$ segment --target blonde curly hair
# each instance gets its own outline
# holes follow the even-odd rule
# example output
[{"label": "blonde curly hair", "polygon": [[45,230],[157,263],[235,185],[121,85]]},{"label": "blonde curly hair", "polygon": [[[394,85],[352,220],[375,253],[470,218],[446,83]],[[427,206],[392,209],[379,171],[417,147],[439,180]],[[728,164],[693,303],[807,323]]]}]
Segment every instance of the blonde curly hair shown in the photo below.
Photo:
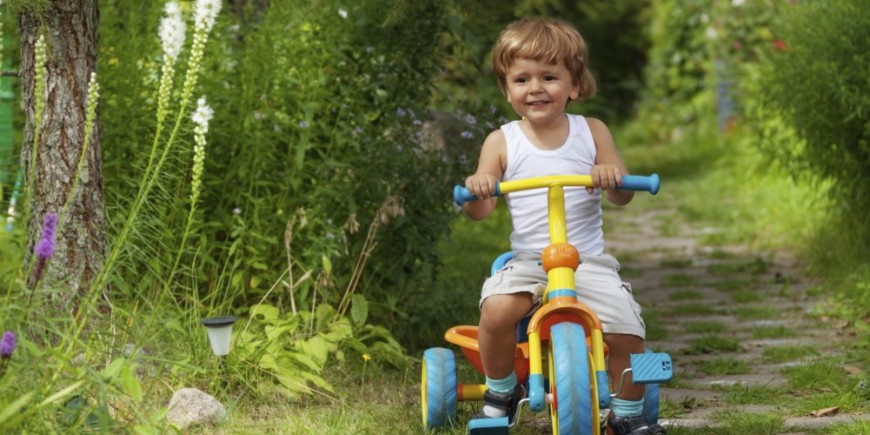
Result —
[{"label": "blonde curly hair", "polygon": [[593,96],[596,90],[595,80],[587,66],[587,47],[584,39],[576,28],[562,20],[547,18],[526,18],[514,22],[502,31],[494,47],[492,55],[492,66],[501,90],[506,93],[507,86],[506,79],[507,71],[516,59],[529,59],[554,65],[563,62],[571,74],[575,84],[579,87],[578,101]]}]

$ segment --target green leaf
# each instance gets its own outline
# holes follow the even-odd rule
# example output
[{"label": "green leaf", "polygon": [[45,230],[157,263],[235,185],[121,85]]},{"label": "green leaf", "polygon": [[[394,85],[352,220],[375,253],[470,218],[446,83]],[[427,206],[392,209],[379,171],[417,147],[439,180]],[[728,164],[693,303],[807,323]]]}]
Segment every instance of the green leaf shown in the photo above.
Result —
[{"label": "green leaf", "polygon": [[287,355],[296,361],[304,365],[314,371],[320,372],[321,366],[317,364],[317,362],[310,356],[305,354],[299,353],[287,353]]},{"label": "green leaf", "polygon": [[331,275],[332,269],[332,265],[330,259],[324,254],[323,254],[321,259],[323,268],[327,274],[327,275]]},{"label": "green leaf", "polygon": [[313,373],[307,372],[301,372],[300,374],[305,380],[312,382],[316,386],[322,389],[330,392],[334,392],[333,388],[325,379],[318,375]]},{"label": "green leaf", "polygon": [[332,343],[337,343],[346,339],[353,335],[353,329],[350,321],[345,318],[341,318],[331,325],[330,329],[321,335]]},{"label": "green leaf", "polygon": [[264,320],[273,320],[277,319],[280,313],[277,307],[267,304],[259,304],[251,307],[250,313],[251,317],[255,317],[258,315],[262,315]]},{"label": "green leaf", "polygon": [[31,397],[35,393],[32,391],[20,397],[12,403],[4,408],[0,414],[0,428],[2,428],[4,423],[5,423],[14,415],[20,415],[19,410],[23,407],[29,402]]},{"label": "green leaf", "polygon": [[355,293],[352,297],[351,313],[351,317],[357,325],[362,325],[366,323],[368,312],[368,303],[364,296]]},{"label": "green leaf", "polygon": [[126,361],[126,357],[118,357],[110,363],[108,367],[104,369],[101,375],[104,379],[109,380],[115,377],[120,371]]},{"label": "green leaf", "polygon": [[135,375],[133,368],[131,364],[125,364],[121,371],[120,381],[126,393],[131,396],[135,401],[143,401],[143,396],[141,384]]},{"label": "green leaf", "polygon": [[288,325],[284,323],[279,326],[268,325],[264,328],[266,335],[269,340],[274,341],[278,339],[287,332],[295,329],[295,325]]},{"label": "green leaf", "polygon": [[267,370],[279,370],[280,368],[277,363],[274,356],[271,354],[267,353],[263,354],[258,363],[259,366]]},{"label": "green leaf", "polygon": [[304,354],[310,356],[318,365],[317,370],[319,371],[327,361],[328,355],[331,349],[328,341],[322,336],[319,335],[307,340],[300,342],[299,345],[300,350],[302,350]]},{"label": "green leaf", "polygon": [[62,399],[76,390],[85,382],[83,381],[79,381],[65,388],[50,396],[41,402],[37,407],[42,407]]}]

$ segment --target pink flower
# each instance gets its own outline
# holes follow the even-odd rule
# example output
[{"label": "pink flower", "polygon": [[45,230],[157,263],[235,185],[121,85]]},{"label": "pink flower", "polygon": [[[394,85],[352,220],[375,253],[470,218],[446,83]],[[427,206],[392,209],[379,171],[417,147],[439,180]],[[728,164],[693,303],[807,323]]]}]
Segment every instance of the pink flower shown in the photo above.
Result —
[{"label": "pink flower", "polygon": [[783,40],[779,39],[778,39],[773,42],[774,47],[778,50],[783,51],[787,49],[787,45]]}]

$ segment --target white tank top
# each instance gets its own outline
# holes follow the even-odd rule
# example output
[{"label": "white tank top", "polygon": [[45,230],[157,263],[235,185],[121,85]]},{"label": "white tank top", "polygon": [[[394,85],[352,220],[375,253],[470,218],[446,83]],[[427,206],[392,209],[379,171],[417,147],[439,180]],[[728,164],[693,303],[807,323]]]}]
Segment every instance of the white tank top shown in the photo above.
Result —
[{"label": "white tank top", "polygon": [[[520,121],[514,121],[500,127],[506,137],[507,159],[504,181],[549,175],[588,175],[596,159],[596,147],[587,122],[583,116],[568,114],[569,130],[566,142],[557,149],[545,150],[538,148],[526,137],[520,126]],[[505,198],[512,220],[511,248],[513,252],[529,252],[540,253],[550,244],[548,223],[547,190],[543,188],[507,194]],[[598,188],[591,195],[582,187],[565,187],[566,218],[568,241],[576,247],[582,255],[601,255],[604,251],[602,224],[601,196]]]}]

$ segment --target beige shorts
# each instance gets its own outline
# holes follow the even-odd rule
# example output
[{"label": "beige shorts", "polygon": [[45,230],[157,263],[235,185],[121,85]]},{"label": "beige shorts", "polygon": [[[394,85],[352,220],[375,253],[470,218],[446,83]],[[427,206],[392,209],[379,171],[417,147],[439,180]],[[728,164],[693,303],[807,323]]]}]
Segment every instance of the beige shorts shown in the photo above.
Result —
[{"label": "beige shorts", "polygon": [[[579,300],[590,307],[598,316],[601,321],[605,333],[631,334],[645,339],[645,325],[641,316],[641,309],[638,303],[634,300],[630,284],[622,281],[619,275],[619,262],[611,255],[606,254],[598,256],[581,256],[581,263],[575,274],[575,282]],[[514,258],[506,263],[504,267],[485,281],[481,294],[480,306],[488,296],[500,294],[509,294],[525,292],[532,294],[535,307],[540,305],[547,282],[547,275],[540,263],[540,255],[521,252],[515,254]]]}]

